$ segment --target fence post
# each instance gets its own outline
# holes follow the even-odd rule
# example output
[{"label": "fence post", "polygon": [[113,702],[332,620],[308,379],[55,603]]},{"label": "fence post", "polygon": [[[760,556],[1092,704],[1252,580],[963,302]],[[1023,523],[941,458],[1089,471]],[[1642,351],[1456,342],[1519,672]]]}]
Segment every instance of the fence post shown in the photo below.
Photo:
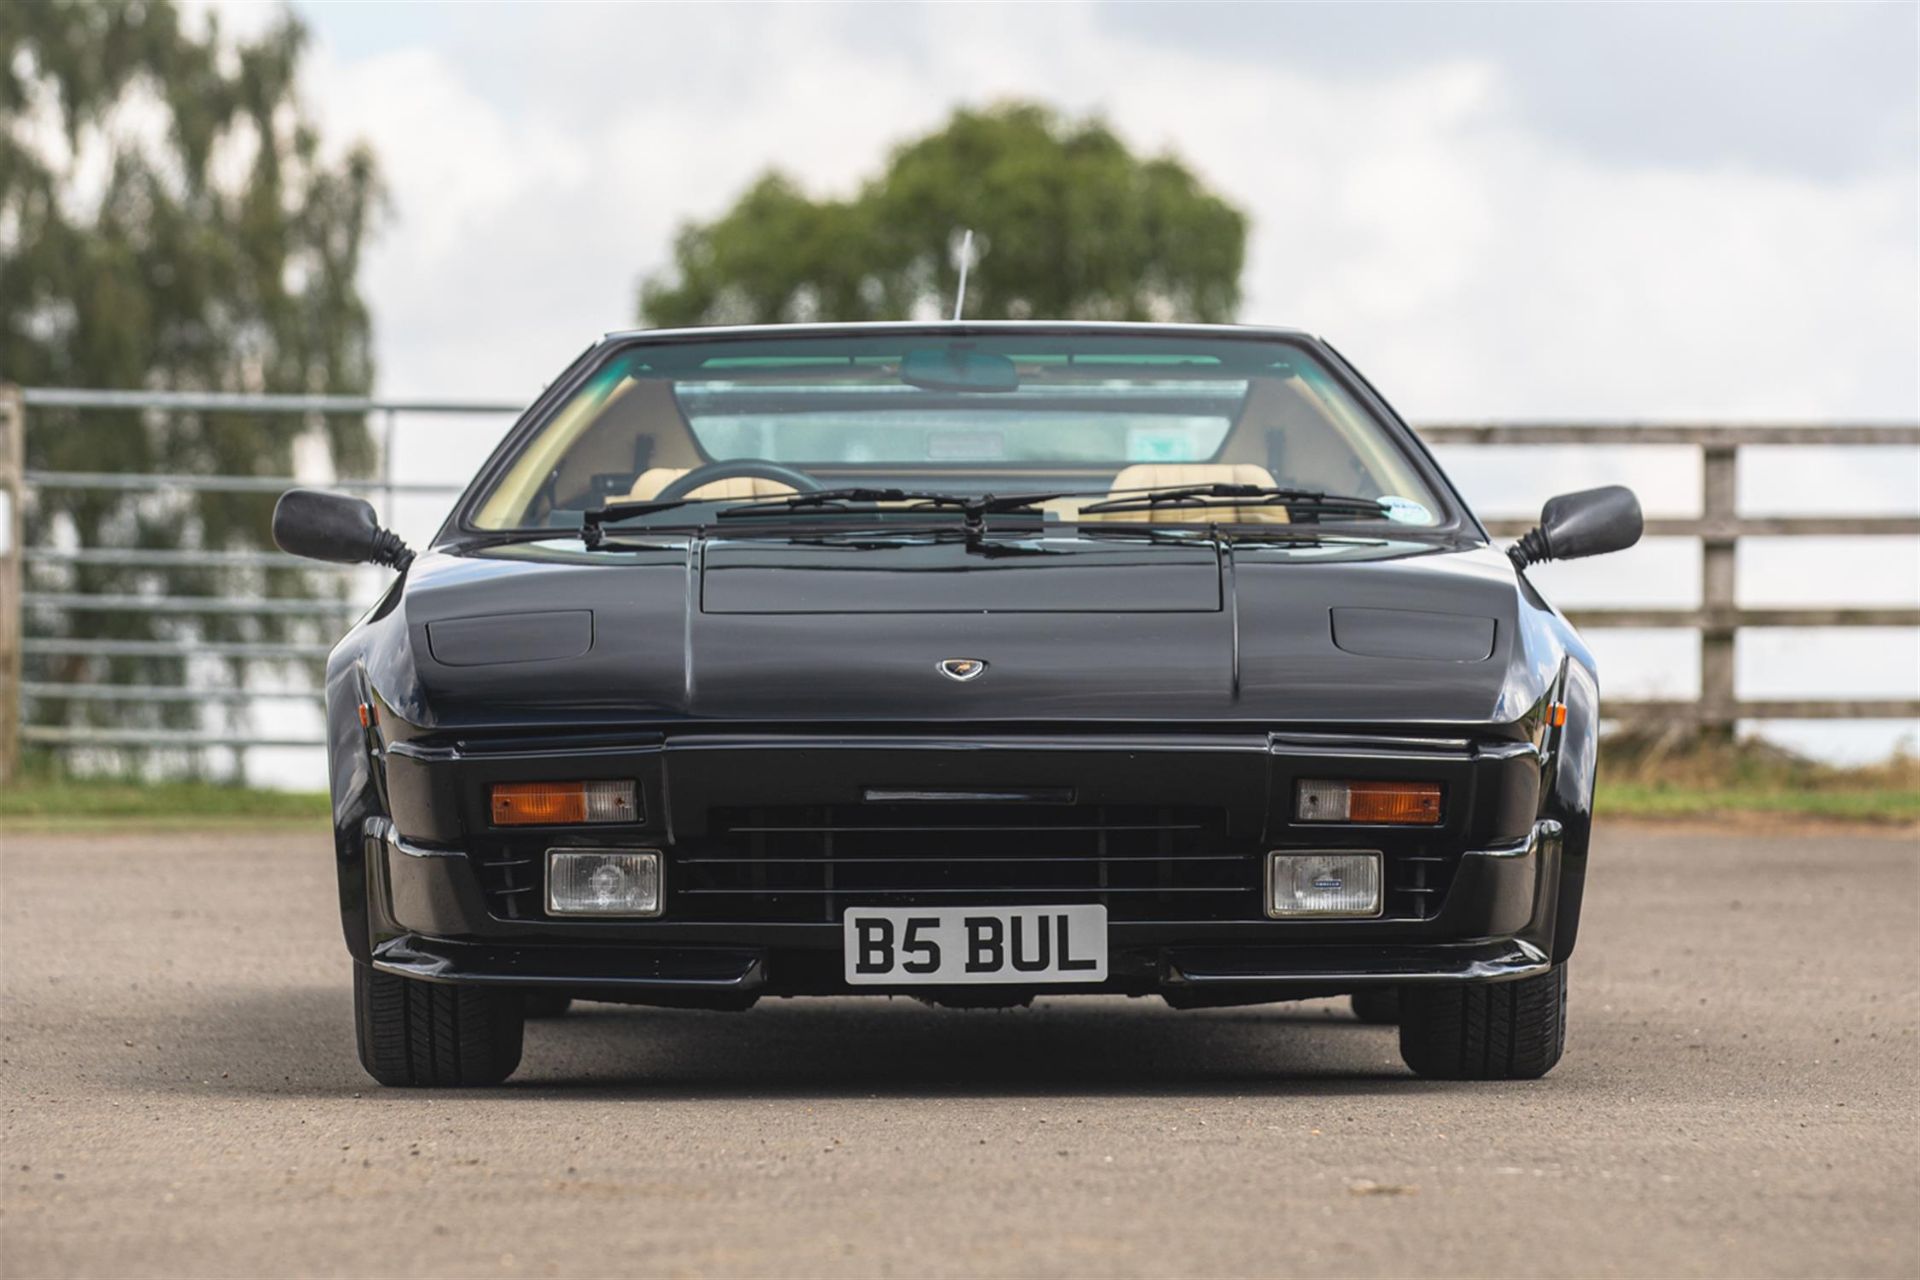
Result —
[{"label": "fence post", "polygon": [[380,446],[380,475],[383,487],[383,518],[388,527],[394,527],[397,522],[396,496],[394,488],[394,462],[397,433],[397,414],[391,406],[384,410],[382,434]]},{"label": "fence post", "polygon": [[0,785],[10,784],[18,776],[21,740],[24,558],[24,408],[20,388],[0,383],[0,503],[5,507],[0,512]]},{"label": "fence post", "polygon": [[1735,669],[1737,608],[1736,587],[1736,538],[1731,530],[1737,517],[1737,446],[1714,444],[1703,448],[1701,517],[1710,526],[1702,539],[1702,608],[1704,615],[1700,633],[1700,719],[1705,733],[1729,741],[1735,732],[1736,676]]}]

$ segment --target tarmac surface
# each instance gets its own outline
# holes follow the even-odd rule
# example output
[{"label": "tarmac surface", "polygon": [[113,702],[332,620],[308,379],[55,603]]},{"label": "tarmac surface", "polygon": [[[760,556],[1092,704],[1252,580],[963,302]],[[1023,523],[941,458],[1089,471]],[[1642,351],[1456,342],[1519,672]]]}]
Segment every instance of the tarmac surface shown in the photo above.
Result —
[{"label": "tarmac surface", "polygon": [[381,1090],[357,1066],[327,840],[301,828],[215,834],[0,834],[0,1273],[7,1275],[444,1275],[1907,1275],[1920,1274],[1920,849],[1913,835],[1837,830],[1732,832],[1602,824],[1574,968],[1568,1056],[1544,1081],[1436,1085],[1401,1067],[1392,1030],[1357,1025],[1339,1001],[1181,1014],[1147,999],[1052,999],[1023,1012],[935,1011],[905,1000],[771,1001],[744,1015],[593,1006],[529,1028],[523,1069],[506,1087],[467,1093]]}]

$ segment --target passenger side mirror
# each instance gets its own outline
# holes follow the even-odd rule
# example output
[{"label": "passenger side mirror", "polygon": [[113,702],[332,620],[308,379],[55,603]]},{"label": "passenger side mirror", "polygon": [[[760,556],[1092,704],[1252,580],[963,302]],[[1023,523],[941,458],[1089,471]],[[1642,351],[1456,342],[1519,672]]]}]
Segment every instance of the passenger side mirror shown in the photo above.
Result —
[{"label": "passenger side mirror", "polygon": [[1642,513],[1635,493],[1623,486],[1609,486],[1552,497],[1543,507],[1540,524],[1507,550],[1517,569],[1546,560],[1583,558],[1625,549],[1639,542],[1644,526]]},{"label": "passenger side mirror", "polygon": [[281,550],[297,556],[338,563],[375,563],[404,571],[414,556],[398,536],[380,526],[373,505],[359,498],[316,490],[294,489],[281,494],[272,517],[272,537]]}]

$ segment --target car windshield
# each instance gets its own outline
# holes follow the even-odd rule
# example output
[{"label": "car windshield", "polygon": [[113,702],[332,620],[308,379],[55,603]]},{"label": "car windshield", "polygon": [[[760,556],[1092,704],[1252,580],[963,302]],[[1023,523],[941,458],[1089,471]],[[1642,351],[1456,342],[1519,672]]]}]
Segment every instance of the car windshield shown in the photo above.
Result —
[{"label": "car windshield", "polygon": [[[692,501],[639,515],[636,523],[683,524],[721,507],[823,488],[895,489],[952,494],[1061,493],[1040,505],[1046,521],[1176,524],[1261,524],[1370,518],[1421,526],[1439,523],[1441,507],[1399,440],[1304,347],[1277,338],[1079,332],[946,332],[898,330],[631,341],[611,348],[572,393],[517,442],[471,510],[467,523],[482,530],[579,527],[586,513],[622,503]],[[1254,493],[1268,487],[1378,501],[1313,506]],[[1152,502],[1118,501],[1168,488],[1238,486],[1240,492]],[[796,506],[795,517],[845,515],[844,502]],[[863,509],[885,516],[889,504],[875,501]]]}]

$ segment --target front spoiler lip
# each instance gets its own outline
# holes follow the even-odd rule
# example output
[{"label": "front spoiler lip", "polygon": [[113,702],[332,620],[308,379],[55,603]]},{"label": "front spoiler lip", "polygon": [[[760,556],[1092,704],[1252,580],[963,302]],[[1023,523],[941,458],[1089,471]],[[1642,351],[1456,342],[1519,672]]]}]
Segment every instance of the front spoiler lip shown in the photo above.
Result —
[{"label": "front spoiler lip", "polygon": [[[780,981],[782,953],[771,949],[648,947],[507,946],[447,941],[408,933],[376,948],[372,966],[385,972],[432,982],[605,993],[610,996],[679,993],[818,995],[924,995],[931,987],[851,987],[815,972],[797,981]],[[1007,984],[1009,989],[1055,994],[1137,994],[1203,987],[1273,993],[1274,997],[1404,983],[1508,981],[1547,972],[1551,961],[1543,951],[1520,938],[1467,943],[1372,946],[1177,947],[1130,949],[1131,955],[1116,956],[1115,976],[1104,984]]]},{"label": "front spoiler lip", "polygon": [[1291,947],[1219,949],[1174,949],[1168,952],[1166,986],[1261,986],[1307,982],[1317,985],[1332,983],[1370,986],[1449,981],[1478,982],[1506,981],[1543,974],[1551,967],[1550,956],[1522,938],[1446,947],[1376,948]]},{"label": "front spoiler lip", "polygon": [[765,985],[766,952],[741,948],[524,946],[464,943],[409,934],[384,942],[373,951],[372,966],[380,971],[433,982],[579,990],[753,992]]}]

